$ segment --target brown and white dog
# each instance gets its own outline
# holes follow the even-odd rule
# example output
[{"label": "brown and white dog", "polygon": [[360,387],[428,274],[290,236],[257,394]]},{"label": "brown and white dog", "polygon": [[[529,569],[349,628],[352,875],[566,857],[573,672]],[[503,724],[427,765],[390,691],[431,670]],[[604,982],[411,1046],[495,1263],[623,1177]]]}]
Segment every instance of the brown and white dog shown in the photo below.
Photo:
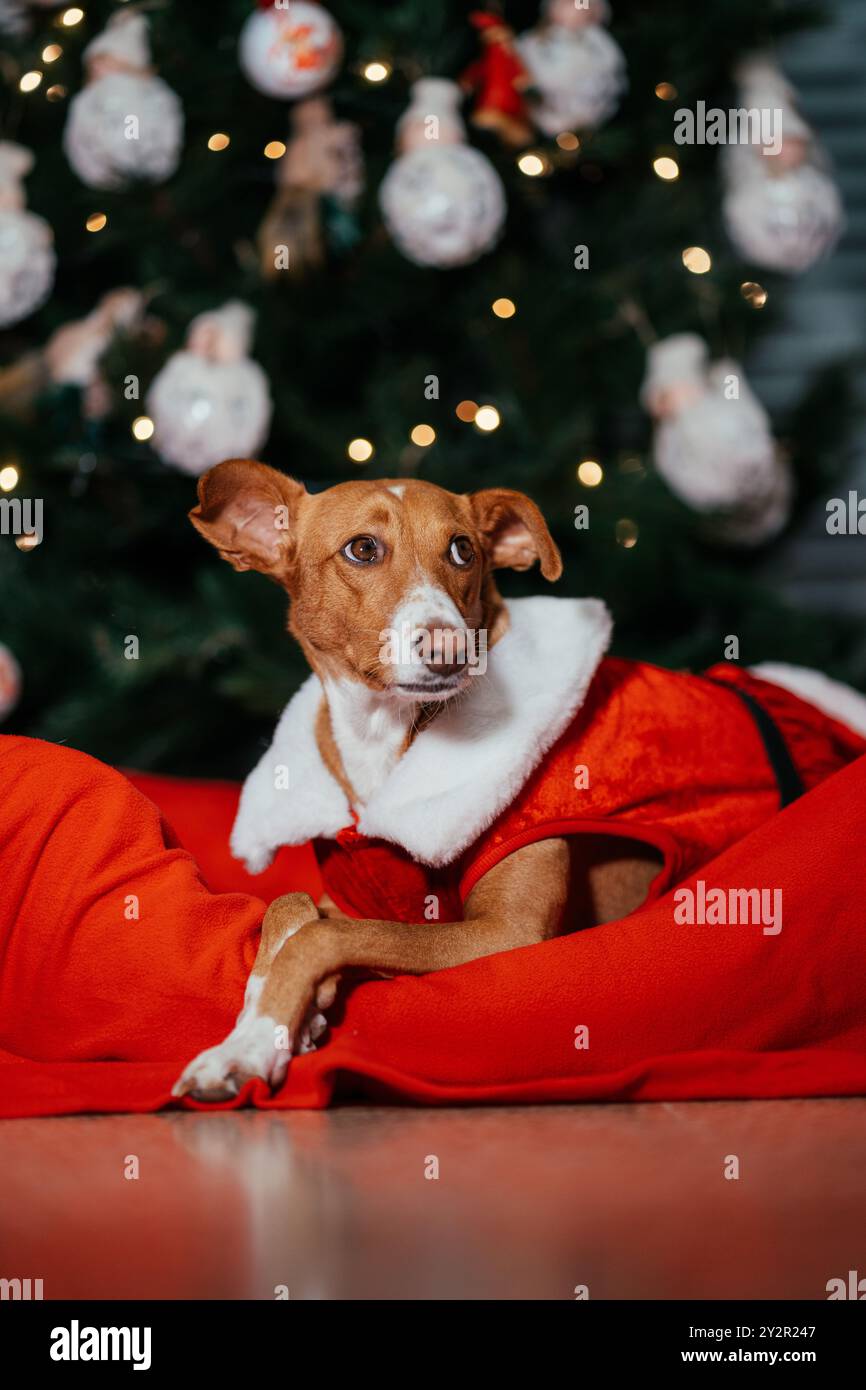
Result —
[{"label": "brown and white dog", "polygon": [[[498,487],[460,496],[419,480],[351,481],[311,495],[300,483],[259,462],[230,459],[199,481],[199,505],[189,514],[194,526],[236,570],[258,569],[284,587],[290,598],[289,626],[318,680],[309,729],[341,805],[358,809],[382,803],[411,744],[464,695],[472,679],[465,634],[483,633],[492,649],[508,630],[510,616],[493,579],[496,568],[528,569],[537,561],[546,580],[556,580],[563,565],[538,507],[522,493]],[[445,923],[344,919],[329,902],[317,907],[306,894],[291,894],[273,901],[264,918],[260,946],[237,1025],[223,1042],[201,1054],[186,1068],[173,1093],[211,1100],[229,1098],[252,1076],[280,1085],[293,1052],[305,1050],[325,1025],[318,1011],[332,1004],[342,972],[358,969],[382,976],[433,971],[556,935],[570,901],[578,894],[587,923],[610,921],[640,906],[658,869],[657,855],[634,844],[625,852],[620,838],[582,840],[551,838],[520,847],[480,878],[466,900],[462,919]],[[411,650],[382,651],[385,632],[412,633]],[[264,866],[255,843],[234,845],[253,868]],[[601,652],[608,637],[600,625],[593,639]],[[295,747],[292,754],[303,764],[304,748]]]}]

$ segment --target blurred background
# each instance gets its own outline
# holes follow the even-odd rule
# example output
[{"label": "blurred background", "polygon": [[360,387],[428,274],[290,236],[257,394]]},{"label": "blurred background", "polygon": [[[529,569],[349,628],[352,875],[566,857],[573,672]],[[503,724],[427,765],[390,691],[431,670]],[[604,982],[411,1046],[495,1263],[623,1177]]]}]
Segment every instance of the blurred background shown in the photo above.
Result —
[{"label": "blurred background", "polygon": [[[866,689],[862,537],[827,532],[827,502],[866,484],[866,316],[863,62],[866,10],[857,0],[704,0],[634,1],[513,0],[480,12],[453,0],[271,5],[242,1],[56,4],[0,1],[0,505],[0,728],[75,745],[115,764],[190,774],[244,776],[306,668],[285,629],[285,595],[258,574],[237,576],[196,536],[186,519],[199,473],[229,454],[254,454],[318,489],[359,476],[418,476],[461,492],[500,484],[528,490],[544,509],[566,561],[560,593],[601,595],[615,611],[617,653],[696,670],[728,655],[811,664]],[[772,158],[757,144],[678,143],[678,113],[699,106],[784,111],[784,139]],[[538,576],[505,576],[506,593],[539,591]]]}]

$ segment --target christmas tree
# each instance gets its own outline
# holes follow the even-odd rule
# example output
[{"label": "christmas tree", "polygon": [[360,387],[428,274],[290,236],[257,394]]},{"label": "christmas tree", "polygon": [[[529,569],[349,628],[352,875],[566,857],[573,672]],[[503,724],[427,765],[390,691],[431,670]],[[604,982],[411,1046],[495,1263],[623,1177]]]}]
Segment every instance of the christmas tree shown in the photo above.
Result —
[{"label": "christmas tree", "polygon": [[[787,277],[743,258],[724,226],[718,147],[675,142],[676,110],[737,105],[732,76],[744,58],[816,19],[816,6],[763,0],[670,0],[663,6],[616,0],[605,33],[621,50],[628,86],[614,79],[596,120],[559,129],[536,89],[512,80],[532,51],[501,36],[502,19],[520,36],[540,25],[536,1],[511,0],[485,29],[455,2],[347,0],[330,5],[334,39],[317,89],[332,105],[300,108],[266,91],[268,51],[239,62],[238,40],[257,10],[250,0],[145,5],[152,59],[128,41],[84,54],[112,17],[135,7],[92,0],[83,7],[2,6],[2,138],[35,152],[33,171],[7,169],[5,209],[26,207],[52,230],[56,268],[35,224],[16,223],[17,250],[39,303],[23,315],[0,302],[0,499],[42,502],[41,534],[0,535],[0,640],[21,666],[23,688],[3,730],[66,742],[121,766],[243,776],[306,667],[284,629],[286,597],[259,575],[235,576],[188,525],[199,465],[170,440],[172,397],[150,391],[199,315],[238,303],[252,309],[198,322],[198,339],[233,381],[250,367],[237,407],[260,415],[261,457],[317,490],[355,476],[418,476],[460,492],[498,484],[529,491],[545,512],[566,561],[559,592],[604,597],[616,616],[615,651],[694,670],[723,658],[732,635],[741,661],[794,660],[863,685],[845,622],[788,611],[771,591],[773,525],[756,483],[749,546],[660,474],[641,391],[652,346],[678,333],[700,334],[713,358],[743,358],[782,304]],[[417,81],[465,75],[467,139],[504,195],[505,222],[462,265],[417,265],[378,194],[395,161],[395,131]],[[795,413],[771,422],[796,493],[788,525],[833,482],[846,402],[842,373],[815,382]],[[95,104],[95,84],[110,74],[146,83],[160,139],[125,128],[126,146],[103,138],[105,122],[127,120],[137,109]],[[508,575],[506,593],[535,592],[539,579]],[[82,337],[58,334],[91,315]]]}]

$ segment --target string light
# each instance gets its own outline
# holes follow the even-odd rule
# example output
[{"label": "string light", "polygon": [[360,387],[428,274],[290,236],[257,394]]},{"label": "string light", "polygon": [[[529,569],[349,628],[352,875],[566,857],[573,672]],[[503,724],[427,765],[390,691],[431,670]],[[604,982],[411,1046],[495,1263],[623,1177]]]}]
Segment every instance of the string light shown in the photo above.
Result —
[{"label": "string light", "polygon": [[556,136],[556,144],[562,149],[566,151],[577,151],[580,147],[580,141],[578,136],[572,132],[562,132]]},{"label": "string light", "polygon": [[410,438],[413,443],[421,447],[428,447],[435,441],[436,437],[435,430],[430,426],[426,424],[418,424],[411,431]]},{"label": "string light", "polygon": [[84,12],[81,8],[75,7],[71,7],[64,12],[60,18],[60,23],[66,27],[75,27],[84,17]]},{"label": "string light", "polygon": [[277,139],[266,144],[263,152],[266,158],[273,160],[281,158],[286,152],[287,147],[285,143]]},{"label": "string light", "polygon": [[763,286],[756,282],[743,282],[740,287],[740,292],[743,298],[754,308],[759,309],[763,308],[767,301],[768,297],[768,292]]},{"label": "string light", "polygon": [[479,408],[477,403],[471,400],[464,400],[457,405],[455,412],[459,420],[465,423],[473,423]]},{"label": "string light", "polygon": [[98,232],[106,226],[108,220],[106,214],[102,212],[97,212],[88,216],[85,225],[87,231],[93,233]]},{"label": "string light", "polygon": [[22,92],[27,93],[32,91],[39,87],[42,81],[43,75],[41,71],[37,70],[33,70],[24,74],[19,81],[19,88]]},{"label": "string light", "polygon": [[577,477],[581,484],[587,487],[596,487],[602,482],[604,475],[602,466],[595,460],[587,459],[580,462],[577,468]]},{"label": "string light", "polygon": [[142,442],[149,440],[152,436],[154,432],[154,423],[152,419],[146,415],[137,417],[132,423],[131,430],[133,436],[137,441]]},{"label": "string light", "polygon": [[67,89],[63,86],[59,84],[55,84],[48,88],[46,92],[46,98],[50,101],[58,101],[64,99],[67,94]]},{"label": "string light", "polygon": [[506,319],[514,316],[517,313],[516,306],[513,301],[507,298],[498,298],[491,306],[493,314],[499,318]]},{"label": "string light", "polygon": [[633,520],[623,518],[617,521],[615,528],[615,536],[617,541],[622,547],[627,549],[632,548],[637,544],[639,532],[638,526]]},{"label": "string light", "polygon": [[669,82],[664,81],[657,84],[654,89],[656,97],[662,100],[667,101],[674,100],[678,94],[677,88]]},{"label": "string light", "polygon": [[363,75],[366,80],[371,83],[376,84],[383,82],[390,76],[392,70],[390,64],[382,61],[373,61],[366,64],[363,70]]},{"label": "string light", "polygon": [[44,62],[49,64],[55,61],[61,57],[63,50],[60,44],[53,43],[46,46],[43,50],[41,55]]},{"label": "string light", "polygon": [[685,249],[682,253],[682,262],[686,269],[695,274],[705,274],[711,269],[712,263],[710,255],[704,248],[693,246]]},{"label": "string light", "polygon": [[23,552],[27,552],[36,548],[40,543],[40,537],[34,532],[26,532],[16,537],[15,544],[18,549]]},{"label": "string light", "polygon": [[525,175],[529,177],[537,177],[545,173],[548,168],[547,162],[539,153],[527,153],[520,156],[517,161],[518,168]]},{"label": "string light", "polygon": [[671,157],[667,156],[661,156],[654,159],[653,164],[654,171],[659,178],[665,181],[673,181],[678,179],[680,171],[677,161]]},{"label": "string light", "polygon": [[7,492],[11,491],[15,488],[19,481],[20,476],[17,468],[13,465],[9,464],[0,468],[0,490]]},{"label": "string light", "polygon": [[351,440],[347,447],[347,455],[353,462],[360,463],[366,462],[373,456],[374,450],[374,446],[369,440],[360,437]]},{"label": "string light", "polygon": [[477,428],[483,432],[491,432],[498,428],[501,421],[500,415],[497,409],[491,405],[483,405],[477,409],[474,418],[474,423]]},{"label": "string light", "polygon": [[228,147],[230,143],[230,136],[222,132],[218,132],[211,135],[208,140],[207,145],[208,149],[212,151],[221,151]]}]

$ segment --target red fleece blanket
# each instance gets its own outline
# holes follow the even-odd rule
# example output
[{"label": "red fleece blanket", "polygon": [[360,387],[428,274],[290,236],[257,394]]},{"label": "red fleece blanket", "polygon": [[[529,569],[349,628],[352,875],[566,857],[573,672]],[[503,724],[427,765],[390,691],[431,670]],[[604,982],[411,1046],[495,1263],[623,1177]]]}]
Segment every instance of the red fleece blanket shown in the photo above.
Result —
[{"label": "red fleece blanket", "polygon": [[[359,985],[340,1008],[324,1047],[292,1062],[285,1087],[273,1097],[262,1083],[251,1083],[235,1102],[277,1107],[319,1107],[347,1095],[428,1103],[748,1097],[866,1093],[866,756],[838,773],[703,869],[692,887],[698,908],[712,889],[763,889],[781,892],[782,930],[770,935],[758,924],[684,924],[685,900],[672,894],[624,920],[434,974]],[[267,874],[252,880],[228,856],[226,842],[238,788],[141,776],[133,781],[76,751],[8,736],[0,747],[0,1115],[18,1116],[90,1111],[148,1111],[172,1104],[168,1092],[180,1069],[197,1051],[221,1039],[234,1020],[255,950],[264,900],[289,889],[319,890],[310,849],[283,851]]]}]

